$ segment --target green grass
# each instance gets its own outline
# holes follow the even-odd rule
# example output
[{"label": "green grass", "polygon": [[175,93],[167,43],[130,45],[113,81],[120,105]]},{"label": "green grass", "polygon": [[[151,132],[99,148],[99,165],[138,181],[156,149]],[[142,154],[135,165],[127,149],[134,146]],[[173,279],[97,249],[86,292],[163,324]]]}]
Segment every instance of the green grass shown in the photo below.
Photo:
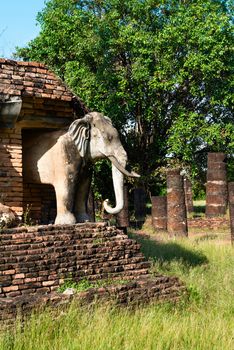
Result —
[{"label": "green grass", "polygon": [[97,288],[111,286],[109,285],[125,284],[129,282],[129,281],[122,279],[115,280],[113,279],[108,279],[92,282],[86,279],[83,279],[78,282],[74,281],[71,276],[70,278],[65,279],[64,283],[62,283],[58,289],[58,293],[59,292],[63,293],[67,288],[72,288],[75,292],[79,292],[86,291],[92,288]]},{"label": "green grass", "polygon": [[194,200],[193,203],[193,212],[192,217],[204,217],[205,215],[206,205],[206,201],[204,200]]},{"label": "green grass", "polygon": [[159,242],[147,239],[141,239],[143,252],[153,261],[152,273],[159,273],[179,276],[188,287],[189,297],[176,305],[169,304],[141,306],[134,310],[126,308],[118,308],[109,304],[97,304],[90,306],[82,307],[74,302],[67,310],[47,311],[34,315],[23,325],[19,322],[14,329],[0,333],[0,350],[7,350],[89,350],[165,350],[169,349],[180,350],[228,350],[233,349],[234,339],[234,248],[229,245],[219,245],[215,239],[209,240],[179,240]]}]

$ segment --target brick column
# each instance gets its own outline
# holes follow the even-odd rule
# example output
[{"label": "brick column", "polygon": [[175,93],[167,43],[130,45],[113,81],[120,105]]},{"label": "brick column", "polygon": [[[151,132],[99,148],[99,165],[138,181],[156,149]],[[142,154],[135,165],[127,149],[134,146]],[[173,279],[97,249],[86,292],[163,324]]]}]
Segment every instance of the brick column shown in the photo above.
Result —
[{"label": "brick column", "polygon": [[116,216],[116,225],[117,227],[123,229],[125,233],[126,232],[128,227],[129,227],[129,219],[128,202],[128,188],[126,184],[124,187],[124,207]]},{"label": "brick column", "polygon": [[166,231],[167,229],[167,197],[165,196],[152,196],[151,199],[152,205],[152,209],[151,213],[152,217],[152,224],[155,229],[158,230]]},{"label": "brick column", "polygon": [[184,177],[184,184],[185,200],[186,208],[188,213],[192,213],[194,209],[193,206],[193,200],[192,185],[191,181],[188,178]]},{"label": "brick column", "polygon": [[208,153],[207,179],[206,190],[206,217],[214,217],[222,215],[225,215],[227,208],[227,186],[226,163],[226,154],[219,152],[221,153]]},{"label": "brick column", "polygon": [[231,241],[233,245],[234,243],[234,182],[229,182],[228,185],[228,191],[229,209],[230,219],[231,237]]},{"label": "brick column", "polygon": [[181,236],[188,236],[187,219],[184,190],[183,178],[180,174],[180,169],[171,169],[173,170],[168,170],[167,175],[167,230],[170,235]]},{"label": "brick column", "polygon": [[22,146],[21,129],[0,129],[0,186],[1,190],[0,195],[1,195],[0,200],[3,204],[11,208],[20,219],[23,212],[23,190],[22,167]]},{"label": "brick column", "polygon": [[90,218],[91,222],[95,222],[95,210],[94,195],[93,191],[90,187],[89,198],[88,196],[87,207],[87,211]]},{"label": "brick column", "polygon": [[136,221],[142,223],[145,221],[146,211],[146,193],[144,189],[139,187],[134,189],[134,208]]}]

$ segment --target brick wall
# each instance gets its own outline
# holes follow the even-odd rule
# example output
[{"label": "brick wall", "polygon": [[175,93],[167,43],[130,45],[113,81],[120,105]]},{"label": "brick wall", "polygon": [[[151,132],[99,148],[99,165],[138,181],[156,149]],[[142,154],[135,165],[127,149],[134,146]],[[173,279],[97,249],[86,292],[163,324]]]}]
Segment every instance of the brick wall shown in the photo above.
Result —
[{"label": "brick wall", "polygon": [[0,202],[8,206],[19,216],[21,216],[23,211],[23,191],[22,168],[22,150],[21,129],[0,129]]},{"label": "brick wall", "polygon": [[52,222],[54,222],[56,214],[56,201],[54,189],[52,186],[43,184],[33,184],[23,183],[22,170],[22,143],[21,128],[17,129],[0,129],[0,202],[10,207],[16,214],[19,218],[21,220],[23,214],[27,213],[27,219],[33,222],[46,224]]},{"label": "brick wall", "polygon": [[68,123],[74,119],[74,111],[71,105],[66,101],[62,101],[54,99],[46,98],[40,98],[42,97],[36,98],[28,97],[24,96],[22,100],[23,100],[21,111],[19,116],[19,120],[23,120],[25,116],[31,116],[36,123],[38,117],[66,117],[68,118]]},{"label": "brick wall", "polygon": [[25,221],[29,220],[27,221],[34,223],[46,224],[50,223],[54,223],[56,215],[56,200],[55,191],[52,185],[41,184],[23,183],[23,201],[24,217]]},{"label": "brick wall", "polygon": [[[36,110],[40,110],[39,101],[38,99],[47,99],[48,105],[50,105],[52,100],[68,102],[66,105],[69,109],[69,102],[72,102],[73,110],[78,110],[78,115],[83,115],[88,111],[81,100],[70,91],[63,81],[47,68],[44,64],[37,62],[30,62],[16,61],[0,58],[0,93],[9,96],[19,96],[26,98],[23,104],[23,108],[27,115],[27,108],[31,109],[32,102],[36,99],[36,103],[33,108]],[[31,96],[30,100],[26,99]],[[71,112],[68,109],[67,112]],[[51,109],[52,113],[53,109]]]},{"label": "brick wall", "polygon": [[[22,101],[22,105],[19,116],[15,115],[15,119],[0,113],[0,120],[1,124],[0,133],[0,202],[8,206],[21,218],[23,211],[27,208],[27,204],[30,206],[28,199],[31,198],[32,215],[32,219],[44,223],[52,222],[55,216],[54,195],[53,191],[50,191],[51,196],[48,200],[48,187],[43,187],[36,198],[36,189],[29,184],[25,185],[23,190],[22,167],[22,139],[21,130],[27,129],[29,136],[32,129],[41,129],[45,130],[56,129],[60,129],[68,126],[74,119],[85,115],[88,111],[79,97],[75,96],[60,79],[43,64],[35,62],[19,62],[0,58],[0,97],[2,106],[13,98],[17,97]],[[48,202],[52,203],[50,209]],[[25,194],[23,199],[23,192],[25,189]],[[17,129],[9,129],[13,127]]]},{"label": "brick wall", "polygon": [[131,279],[148,274],[149,263],[145,259],[140,250],[139,244],[135,241],[128,238],[122,231],[118,230],[114,227],[109,227],[104,223],[93,224],[59,225],[21,227],[13,229],[3,230],[0,235],[0,248],[1,252],[0,261],[0,297],[13,297],[38,292],[44,293],[56,290],[63,279],[71,275],[75,281],[85,278],[92,280],[97,280],[111,278],[118,278]]},{"label": "brick wall", "polygon": [[116,284],[104,287],[94,288],[72,295],[68,295],[56,292],[45,294],[39,293],[32,295],[21,295],[17,297],[0,298],[0,326],[4,327],[12,323],[17,318],[18,322],[20,318],[23,320],[30,314],[32,310],[41,312],[46,306],[50,305],[50,313],[53,307],[58,307],[61,305],[64,311],[65,307],[69,305],[72,299],[78,300],[79,304],[83,304],[100,301],[103,303],[107,301],[115,301],[116,305],[129,305],[133,306],[141,303],[154,302],[161,302],[165,301],[173,303],[178,301],[187,294],[186,288],[177,277],[156,275],[158,276],[147,276],[135,280],[131,280],[123,284]]}]

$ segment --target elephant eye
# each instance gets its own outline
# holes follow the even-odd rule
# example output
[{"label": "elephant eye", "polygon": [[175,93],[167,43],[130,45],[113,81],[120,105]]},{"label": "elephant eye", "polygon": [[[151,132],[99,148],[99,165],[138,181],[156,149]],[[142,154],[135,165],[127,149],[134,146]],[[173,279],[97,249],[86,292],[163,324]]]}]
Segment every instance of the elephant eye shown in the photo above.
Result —
[{"label": "elephant eye", "polygon": [[113,138],[113,136],[112,135],[108,135],[108,141],[111,142]]}]

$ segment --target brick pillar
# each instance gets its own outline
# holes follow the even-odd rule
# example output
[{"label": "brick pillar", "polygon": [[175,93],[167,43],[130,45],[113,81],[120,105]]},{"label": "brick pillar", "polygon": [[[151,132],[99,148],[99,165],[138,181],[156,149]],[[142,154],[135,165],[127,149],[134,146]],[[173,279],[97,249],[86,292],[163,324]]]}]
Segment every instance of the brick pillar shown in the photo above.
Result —
[{"label": "brick pillar", "polygon": [[192,185],[191,181],[188,178],[184,177],[184,184],[185,200],[186,208],[188,213],[192,213],[194,209],[193,206],[193,200]]},{"label": "brick pillar", "polygon": [[146,211],[146,193],[144,189],[139,187],[134,189],[134,205],[135,217],[137,222],[142,223],[145,221]]},{"label": "brick pillar", "polygon": [[128,202],[128,188],[126,184],[124,187],[124,207],[116,216],[116,225],[117,227],[123,229],[126,233],[128,226],[129,228],[129,219]]},{"label": "brick pillar", "polygon": [[225,215],[227,208],[227,177],[226,164],[225,159],[226,161],[226,154],[219,152],[221,153],[208,153],[207,179],[206,190],[206,217],[214,217],[222,215]]},{"label": "brick pillar", "polygon": [[152,217],[152,223],[153,227],[157,230],[161,230],[166,231],[167,229],[167,197],[165,196],[152,196],[151,199],[152,205],[152,209],[151,213]]},{"label": "brick pillar", "polygon": [[230,218],[231,236],[231,241],[233,245],[234,243],[234,182],[229,182],[228,185],[228,192],[229,210]]},{"label": "brick pillar", "polygon": [[92,189],[90,189],[89,195],[87,203],[87,211],[91,221],[94,222],[95,222],[95,207],[94,198],[94,194]]},{"label": "brick pillar", "polygon": [[0,202],[9,207],[14,211],[17,216],[21,219],[23,212],[23,190],[22,167],[22,146],[21,129],[0,129],[0,196]]},{"label": "brick pillar", "polygon": [[187,219],[187,215],[186,211],[184,189],[183,182],[183,178],[180,174],[180,169],[171,169],[173,170],[168,170],[167,175],[167,230],[170,235],[183,236],[188,236]]}]

